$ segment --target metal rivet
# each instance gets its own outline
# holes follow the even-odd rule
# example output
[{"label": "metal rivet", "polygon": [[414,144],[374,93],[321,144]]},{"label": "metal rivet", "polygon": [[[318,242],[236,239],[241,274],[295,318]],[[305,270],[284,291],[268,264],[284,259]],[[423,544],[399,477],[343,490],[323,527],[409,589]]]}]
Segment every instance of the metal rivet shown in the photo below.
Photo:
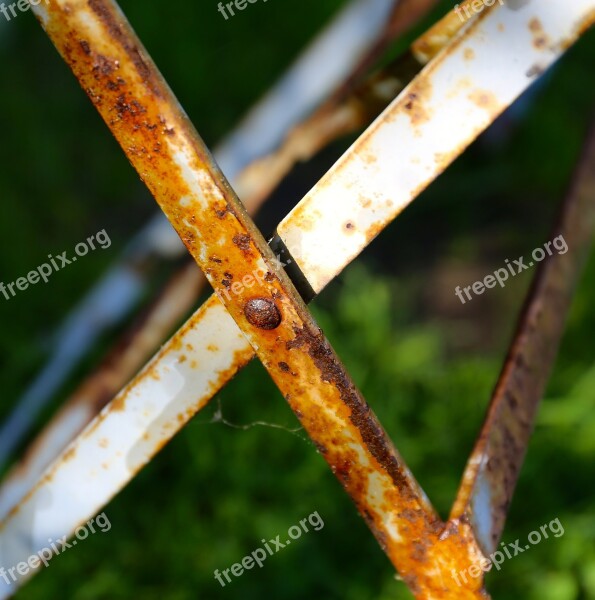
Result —
[{"label": "metal rivet", "polygon": [[245,315],[248,321],[255,327],[266,330],[272,330],[277,328],[281,323],[282,318],[279,309],[272,300],[264,298],[252,298],[246,304],[244,310]]}]

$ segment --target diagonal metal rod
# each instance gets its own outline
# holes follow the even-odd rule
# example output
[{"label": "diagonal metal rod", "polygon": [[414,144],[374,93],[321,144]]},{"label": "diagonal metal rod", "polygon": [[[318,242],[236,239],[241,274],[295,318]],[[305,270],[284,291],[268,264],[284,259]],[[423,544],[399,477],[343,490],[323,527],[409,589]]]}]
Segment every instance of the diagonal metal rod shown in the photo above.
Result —
[{"label": "diagonal metal rod", "polygon": [[[379,233],[388,219],[401,211],[439,174],[506,108],[550,66],[595,18],[595,0],[573,2],[571,13],[562,2],[550,2],[546,5],[525,5],[514,10],[497,4],[468,25],[422,72],[354,145],[351,155],[344,155],[331,170],[276,230],[284,244],[292,249],[292,256],[313,289],[322,289],[334,278],[338,265],[357,256]],[[345,214],[356,215],[355,221],[341,216]]]},{"label": "diagonal metal rod", "polygon": [[[206,280],[193,263],[183,267],[166,285],[94,372],[84,381],[36,438],[18,462],[0,484],[0,521],[4,518],[64,448],[134,376],[157,350],[177,323],[189,314]],[[267,156],[256,161],[237,176],[234,186],[250,214],[254,214],[295,164],[313,157],[317,152],[336,139],[364,128],[377,116],[421,69],[434,56],[446,45],[463,25],[454,13],[449,14],[414,43],[412,52],[408,52],[353,88],[344,81],[323,106],[288,133],[282,145]],[[396,15],[406,20],[397,28],[393,18],[392,31],[401,30],[413,17],[402,8]],[[362,67],[359,63],[346,81],[354,81]],[[420,54],[419,60],[412,54]],[[408,3],[399,3],[404,8]]]},{"label": "diagonal metal rod", "polygon": [[[413,43],[412,48],[355,85],[361,70],[360,64],[344,83],[310,116],[291,129],[275,151],[261,157],[250,165],[238,178],[239,195],[244,200],[244,193],[257,199],[267,197],[297,163],[311,159],[318,152],[338,138],[358,131],[369,125],[392,101],[421,70],[425,65],[450,43],[464,25],[454,13],[449,13]],[[404,9],[395,14],[403,15]],[[408,15],[407,22],[412,18]],[[403,7],[408,5],[398,4]]]},{"label": "diagonal metal rod", "polygon": [[[179,410],[185,401],[188,412],[198,410],[205,397],[197,403],[196,398],[200,393],[211,394],[231,376],[246,357],[241,350],[251,351],[240,334],[225,330],[233,323],[213,298],[202,312],[202,321],[197,318],[175,337],[176,343],[168,347],[121,397],[108,408],[68,450],[5,523],[1,549],[6,552],[12,550],[6,543],[21,537],[18,532],[27,531],[32,546],[44,541],[44,535],[71,531],[76,520],[83,521],[94,502],[103,502],[137,471],[175,431],[177,422],[185,418]],[[521,50],[506,66],[506,82],[498,78],[493,85],[500,101],[478,112],[476,103],[464,104],[456,117],[455,135],[449,140],[451,160],[508,104],[529,84],[525,74],[536,59],[530,39],[526,48],[523,36]],[[444,53],[400,99],[392,105],[384,116],[386,126],[405,115],[412,128],[418,125],[411,117],[411,109],[416,105],[408,93],[433,83],[463,60],[462,44],[473,51],[488,50],[483,45],[492,38],[480,27],[468,31],[451,52]],[[578,3],[573,10],[554,15],[555,26],[550,23],[552,44],[556,44],[557,52],[547,53],[544,62],[546,66],[577,37],[591,7],[586,3]],[[467,560],[472,542],[454,552],[461,544],[460,536],[444,535],[427,551],[428,564],[446,566],[445,554]],[[382,160],[384,167],[391,167],[390,155],[369,152],[377,138],[383,136],[384,128],[377,126],[351,152],[356,167],[363,152]],[[387,215],[385,223],[397,214],[401,206],[393,204],[387,211],[384,198],[371,197],[369,209]],[[440,129],[442,112],[432,112],[428,120],[436,122],[436,129],[418,132],[436,140],[434,150],[444,150],[443,140],[435,135]],[[419,179],[418,189],[422,189],[449,161],[435,161],[428,172],[414,172]],[[182,346],[182,334],[190,336],[209,316],[213,317],[200,336]],[[191,367],[190,355],[203,360],[209,351],[213,354],[204,371]],[[506,12],[491,20],[492,33],[504,17],[507,25],[515,27],[512,13]],[[446,583],[442,582],[425,596],[419,591],[419,597],[444,597]],[[442,104],[457,103],[451,89],[442,87]],[[409,179],[403,187],[398,181],[392,187],[413,199]],[[201,340],[212,338],[216,330],[216,338],[225,342],[222,352],[214,342],[203,348]],[[296,230],[302,225],[304,214],[297,210],[294,214]],[[91,492],[88,498],[76,492],[82,484]],[[324,204],[317,205],[310,196],[309,210],[323,209]],[[353,249],[365,246],[358,235],[353,242]],[[126,448],[131,448],[124,461],[117,456]],[[482,81],[474,72],[469,74],[474,84]],[[343,176],[352,168],[342,161]],[[504,40],[495,33],[495,48]],[[53,506],[47,507],[47,494],[54,499]],[[473,97],[476,90],[467,86],[466,91]],[[99,433],[111,434],[112,438],[96,437]],[[524,21],[527,10],[516,14]],[[44,515],[38,511],[40,501],[44,506]],[[288,246],[296,255],[300,247]],[[110,439],[110,448],[105,448],[105,439]],[[482,94],[491,89],[488,82]],[[126,427],[111,429],[117,423]],[[35,516],[35,528],[29,526]],[[376,233],[382,228],[375,222]],[[307,269],[303,271],[310,278],[311,273]],[[151,435],[146,439],[148,425]],[[288,218],[285,229],[290,230]],[[456,597],[464,597],[461,590]],[[186,386],[192,382],[192,391]],[[345,209],[352,210],[352,204]]]},{"label": "diagonal metal rod", "polygon": [[[43,26],[135,167],[224,305],[348,493],[356,500],[359,509],[388,555],[408,575],[418,550],[405,540],[404,532],[413,528],[422,541],[436,532],[437,516],[418,485],[295,290],[292,283],[248,215],[115,3],[108,0],[53,0],[44,9]],[[250,278],[250,285],[240,283]]]},{"label": "diagonal metal rod", "polygon": [[451,518],[468,520],[472,524],[476,538],[487,555],[497,550],[508,510],[524,459],[539,405],[555,360],[576,285],[592,244],[595,225],[595,126],[590,132],[572,188],[563,204],[559,221],[549,239],[554,239],[561,235],[569,248],[565,254],[554,254],[541,263],[519,320],[519,324],[494,393],[482,431],[468,463]]},{"label": "diagonal metal rod", "polygon": [[[312,42],[282,77],[214,151],[218,163],[242,199],[246,198],[235,177],[255,159],[273,151],[283,133],[326,98],[351,73],[353,61],[361,62],[378,50],[377,38],[382,38],[386,46],[392,39],[386,32],[388,18],[393,36],[408,25],[414,0],[351,0]],[[185,249],[163,214],[159,214],[131,240],[117,264],[110,269],[75,308],[56,333],[56,341],[52,348],[52,356],[19,398],[11,415],[0,426],[0,468],[34,425],[39,413],[100,334],[125,318],[141,296],[153,267],[162,262],[183,255]],[[135,371],[117,389],[121,388],[134,375]],[[342,47],[342,53],[335,52],[334,47]],[[150,353],[137,367],[148,360]],[[438,0],[426,0],[430,5]]]}]

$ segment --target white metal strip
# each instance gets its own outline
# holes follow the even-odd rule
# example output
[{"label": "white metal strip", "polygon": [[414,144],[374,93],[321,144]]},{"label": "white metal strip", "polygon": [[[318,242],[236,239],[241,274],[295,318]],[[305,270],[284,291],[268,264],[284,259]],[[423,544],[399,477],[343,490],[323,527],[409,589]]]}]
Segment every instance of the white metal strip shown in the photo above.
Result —
[{"label": "white metal strip", "polygon": [[594,0],[575,0],[571,3],[552,0],[518,3],[488,9],[426,68],[322,179],[280,225],[278,232],[315,291],[319,291],[332,280],[341,269],[364,249],[381,229],[401,211],[425,188],[507,107],[547,68],[557,59],[593,18]]}]

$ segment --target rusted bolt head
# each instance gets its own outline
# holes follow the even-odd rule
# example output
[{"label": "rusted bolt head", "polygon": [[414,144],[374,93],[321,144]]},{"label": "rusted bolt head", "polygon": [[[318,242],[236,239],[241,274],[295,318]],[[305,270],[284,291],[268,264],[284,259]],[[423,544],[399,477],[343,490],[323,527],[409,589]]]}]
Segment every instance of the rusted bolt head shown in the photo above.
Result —
[{"label": "rusted bolt head", "polygon": [[258,297],[248,300],[245,306],[244,311],[246,318],[253,326],[266,330],[272,330],[277,328],[281,323],[282,318],[279,310],[274,302],[270,299]]}]

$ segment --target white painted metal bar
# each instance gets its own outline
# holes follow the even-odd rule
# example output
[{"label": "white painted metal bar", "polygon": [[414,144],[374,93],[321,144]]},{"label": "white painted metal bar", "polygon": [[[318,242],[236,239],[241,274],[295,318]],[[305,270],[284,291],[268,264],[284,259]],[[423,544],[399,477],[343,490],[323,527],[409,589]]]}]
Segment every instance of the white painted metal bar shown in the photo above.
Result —
[{"label": "white painted metal bar", "polygon": [[357,256],[383,228],[386,222],[392,219],[440,173],[506,108],[559,57],[593,17],[594,2],[590,0],[575,0],[571,3],[550,0],[543,2],[515,3],[514,7],[497,5],[470,24],[458,41],[445,49],[378,119],[280,225],[278,232],[314,289],[322,289],[336,274],[341,265]]}]

